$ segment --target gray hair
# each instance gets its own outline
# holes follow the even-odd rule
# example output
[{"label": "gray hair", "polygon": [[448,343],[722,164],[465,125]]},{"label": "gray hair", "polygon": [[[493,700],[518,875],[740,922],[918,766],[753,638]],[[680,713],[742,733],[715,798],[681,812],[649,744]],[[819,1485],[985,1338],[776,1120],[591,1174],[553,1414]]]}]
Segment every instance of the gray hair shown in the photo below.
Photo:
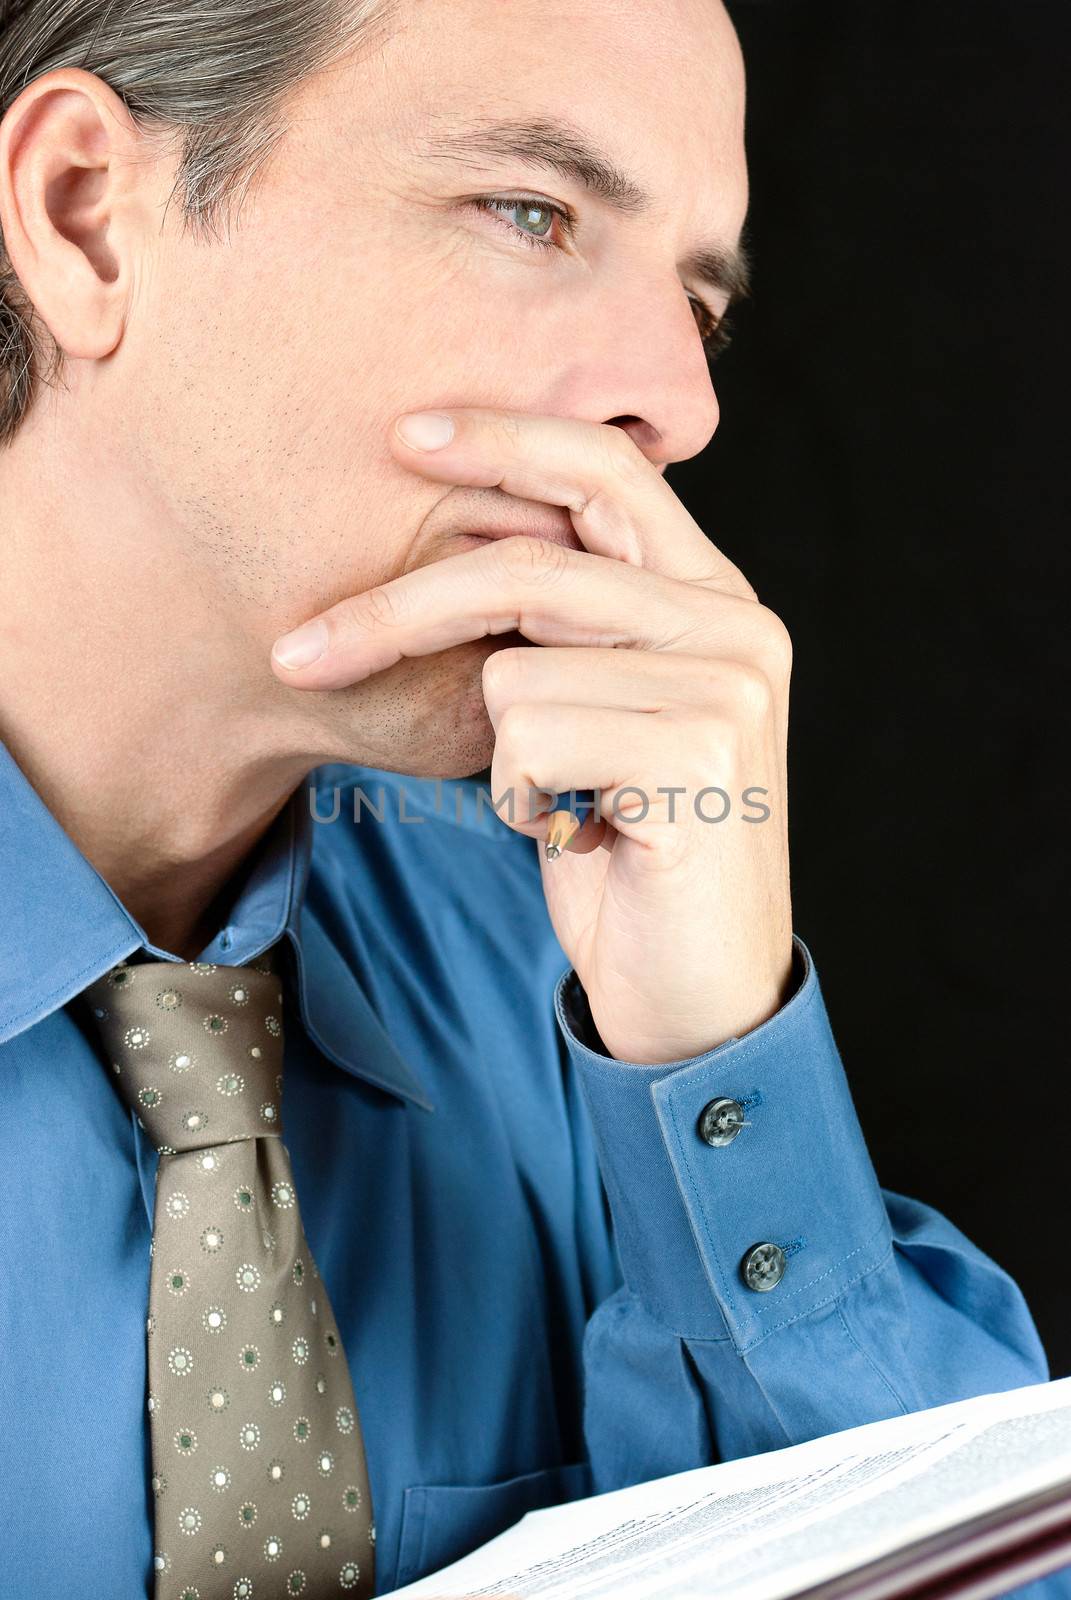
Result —
[{"label": "gray hair", "polygon": [[[286,130],[281,101],[303,78],[371,40],[392,13],[397,0],[0,0],[0,119],[29,82],[56,68],[77,67],[99,76],[122,99],[139,129],[182,139],[177,182],[183,226],[209,232],[247,188]],[[39,383],[53,383],[62,368],[62,355],[38,317],[11,266],[0,231],[0,448],[11,441],[29,410]]]}]

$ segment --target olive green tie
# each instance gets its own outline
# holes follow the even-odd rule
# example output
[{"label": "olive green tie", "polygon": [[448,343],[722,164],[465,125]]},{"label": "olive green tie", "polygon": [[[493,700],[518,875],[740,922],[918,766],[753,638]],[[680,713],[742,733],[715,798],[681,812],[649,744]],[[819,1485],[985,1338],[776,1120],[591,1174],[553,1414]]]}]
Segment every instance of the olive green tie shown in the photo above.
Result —
[{"label": "olive green tie", "polygon": [[305,1239],[281,1119],[283,1048],[282,999],[275,947],[248,967],[150,961],[118,965],[84,992],[120,1091],[158,1151],[147,1326],[148,1404],[155,1503],[155,1600],[270,1600],[276,1596],[372,1596],[375,1534],[363,1443],[347,1360],[328,1298]]}]

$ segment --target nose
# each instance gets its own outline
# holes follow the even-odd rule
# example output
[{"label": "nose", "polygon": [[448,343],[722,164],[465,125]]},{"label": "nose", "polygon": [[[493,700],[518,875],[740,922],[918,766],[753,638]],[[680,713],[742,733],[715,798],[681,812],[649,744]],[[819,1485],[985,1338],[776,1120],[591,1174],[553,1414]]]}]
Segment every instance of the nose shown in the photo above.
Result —
[{"label": "nose", "polygon": [[557,403],[562,413],[619,425],[659,470],[697,455],[712,440],[721,414],[694,312],[686,291],[674,273],[657,275],[653,272],[636,275],[613,291],[594,283],[576,305],[573,339],[560,347],[572,351],[567,365],[559,375]]}]

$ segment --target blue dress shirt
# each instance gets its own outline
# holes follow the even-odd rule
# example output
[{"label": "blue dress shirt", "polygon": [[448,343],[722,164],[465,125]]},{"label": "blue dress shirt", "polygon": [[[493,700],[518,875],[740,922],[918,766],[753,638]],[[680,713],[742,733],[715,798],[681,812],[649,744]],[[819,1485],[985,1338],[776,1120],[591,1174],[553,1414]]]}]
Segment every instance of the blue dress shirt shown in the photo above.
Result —
[{"label": "blue dress shirt", "polygon": [[[796,1442],[879,1418],[1048,1378],[1045,1354],[1020,1289],[946,1218],[918,1201],[878,1188],[807,948],[797,940],[798,987],[782,1010],[754,1031],[688,1061],[650,1067],[607,1057],[544,907],[536,846],[492,814],[478,779],[442,783],[336,764],[313,771],[264,836],[202,961],[242,965],[282,938],[292,949],[294,982],[286,994],[283,1124],[306,1230],[348,1353],[367,1452],[376,1525],[377,1593],[402,1585],[474,1548],[533,1508]],[[145,1333],[156,1152],[118,1092],[75,996],[135,950],[167,960],[86,860],[0,745],[0,1192],[5,1264],[0,1281],[0,1593],[43,1599],[132,1600],[152,1593],[153,1540]],[[721,1095],[740,1101],[748,1122],[728,1144],[712,1148],[696,1131],[704,1106]],[[762,1241],[785,1250],[785,1275],[766,1293],[747,1288],[739,1264]],[[1064,1573],[1018,1591],[1045,1600],[1068,1593]]]}]

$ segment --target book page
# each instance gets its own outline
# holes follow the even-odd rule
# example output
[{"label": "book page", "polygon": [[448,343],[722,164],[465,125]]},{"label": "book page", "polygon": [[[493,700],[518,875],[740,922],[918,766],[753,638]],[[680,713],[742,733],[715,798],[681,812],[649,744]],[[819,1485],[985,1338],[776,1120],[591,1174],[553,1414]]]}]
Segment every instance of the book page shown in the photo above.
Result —
[{"label": "book page", "polygon": [[840,1432],[796,1446],[695,1470],[526,1515],[515,1527],[444,1570],[393,1592],[398,1600],[456,1600],[473,1595],[557,1600],[704,1600],[723,1595],[738,1600],[776,1600],[1071,1476],[1071,1378],[941,1406]]}]

